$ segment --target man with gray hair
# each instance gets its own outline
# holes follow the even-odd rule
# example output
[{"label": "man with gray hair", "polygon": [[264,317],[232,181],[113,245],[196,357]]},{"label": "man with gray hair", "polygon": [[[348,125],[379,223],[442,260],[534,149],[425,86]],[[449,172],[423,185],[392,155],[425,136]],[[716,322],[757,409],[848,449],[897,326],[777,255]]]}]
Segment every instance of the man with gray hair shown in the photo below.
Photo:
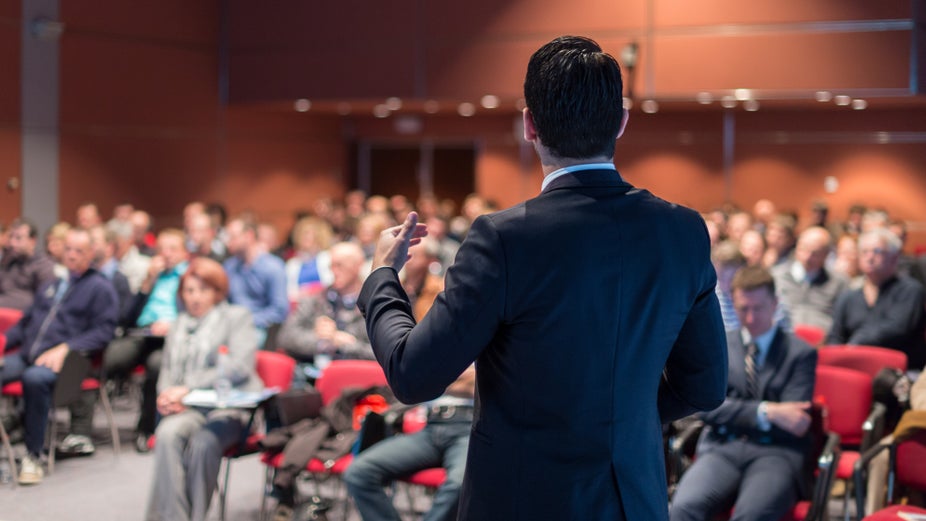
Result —
[{"label": "man with gray hair", "polygon": [[911,278],[897,273],[897,266],[902,243],[893,233],[883,228],[876,228],[865,232],[859,237],[859,268],[865,279],[861,288],[845,292],[837,299],[833,314],[833,325],[826,339],[827,344],[855,344],[881,346],[905,352],[908,357],[908,367],[918,369],[926,365],[926,340],[923,335],[926,330],[926,311],[924,307],[924,287]]}]

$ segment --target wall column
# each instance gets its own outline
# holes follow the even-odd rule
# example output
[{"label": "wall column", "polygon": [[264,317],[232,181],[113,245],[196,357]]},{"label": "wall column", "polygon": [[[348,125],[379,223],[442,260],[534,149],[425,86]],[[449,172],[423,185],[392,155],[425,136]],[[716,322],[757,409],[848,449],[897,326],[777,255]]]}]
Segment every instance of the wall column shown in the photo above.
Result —
[{"label": "wall column", "polygon": [[63,26],[58,22],[59,0],[22,0],[21,99],[22,151],[22,215],[34,221],[42,233],[59,220],[58,204],[59,200],[59,39]]}]

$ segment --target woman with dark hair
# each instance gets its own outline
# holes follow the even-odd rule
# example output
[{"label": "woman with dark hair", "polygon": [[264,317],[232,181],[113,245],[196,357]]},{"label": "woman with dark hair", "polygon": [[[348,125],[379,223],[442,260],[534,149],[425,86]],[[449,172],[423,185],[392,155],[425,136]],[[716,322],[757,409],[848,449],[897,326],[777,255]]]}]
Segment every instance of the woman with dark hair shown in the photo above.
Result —
[{"label": "woman with dark hair", "polygon": [[248,412],[241,410],[220,408],[210,409],[184,406],[183,398],[194,389],[212,389],[219,374],[217,366],[220,346],[227,346],[228,354],[223,373],[233,388],[246,391],[260,391],[262,384],[255,370],[256,336],[250,312],[246,308],[227,304],[228,279],[221,265],[210,259],[201,257],[191,261],[180,282],[179,295],[184,307],[166,338],[162,366],[158,381],[157,409],[162,418],[156,430],[155,463],[154,477],[146,516],[146,520],[204,520],[213,494],[216,488],[219,465],[224,451],[239,441],[248,422]]}]

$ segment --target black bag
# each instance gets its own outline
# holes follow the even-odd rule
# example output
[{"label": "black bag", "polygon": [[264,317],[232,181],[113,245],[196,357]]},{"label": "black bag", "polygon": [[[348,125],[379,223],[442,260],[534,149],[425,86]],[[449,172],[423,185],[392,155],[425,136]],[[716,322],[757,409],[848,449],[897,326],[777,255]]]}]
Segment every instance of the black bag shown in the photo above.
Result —
[{"label": "black bag", "polygon": [[319,418],[322,407],[321,394],[311,386],[303,389],[292,389],[278,394],[271,399],[267,407],[267,418],[268,430],[276,427],[292,425],[305,418]]}]

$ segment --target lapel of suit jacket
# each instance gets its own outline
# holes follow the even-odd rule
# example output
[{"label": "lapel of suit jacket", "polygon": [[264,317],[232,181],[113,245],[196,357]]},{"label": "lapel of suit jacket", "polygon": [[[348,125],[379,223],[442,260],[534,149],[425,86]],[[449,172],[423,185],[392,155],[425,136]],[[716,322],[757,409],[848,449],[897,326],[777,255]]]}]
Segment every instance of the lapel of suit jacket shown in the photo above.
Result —
[{"label": "lapel of suit jacket", "polygon": [[759,371],[758,378],[759,397],[760,401],[764,397],[767,386],[777,372],[780,365],[785,357],[785,351],[786,334],[776,325],[776,332],[774,336],[765,360]]},{"label": "lapel of suit jacket", "polygon": [[556,190],[576,188],[609,187],[622,188],[626,192],[631,190],[633,186],[623,180],[619,173],[615,170],[605,169],[599,170],[586,170],[575,172],[566,173],[555,179],[544,189],[543,194]]}]

